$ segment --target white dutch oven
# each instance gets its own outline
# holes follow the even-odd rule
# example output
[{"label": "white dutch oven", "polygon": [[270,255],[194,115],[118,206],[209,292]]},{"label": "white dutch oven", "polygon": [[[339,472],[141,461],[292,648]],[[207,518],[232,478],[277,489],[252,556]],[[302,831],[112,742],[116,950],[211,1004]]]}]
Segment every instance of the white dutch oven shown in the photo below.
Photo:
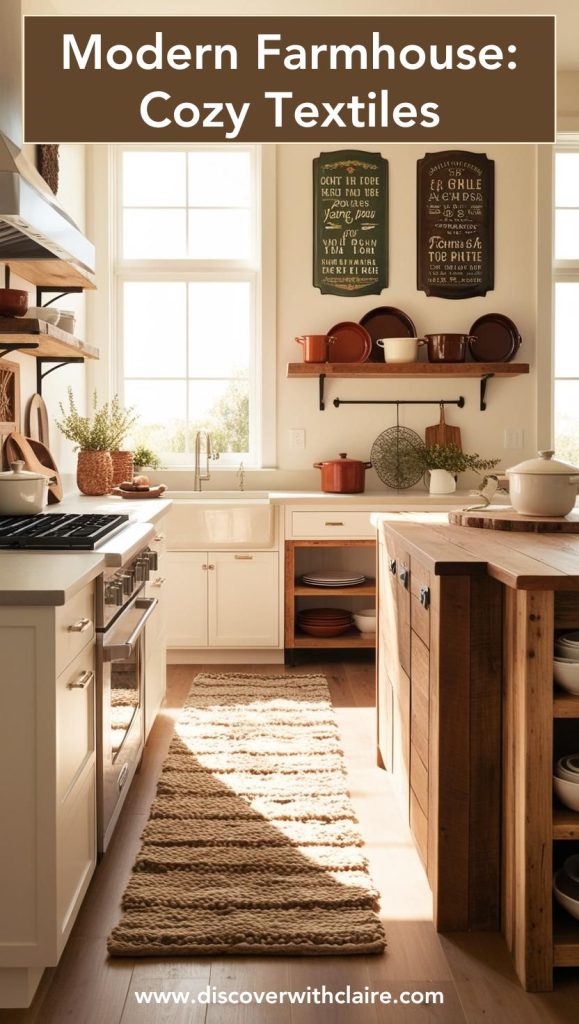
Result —
[{"label": "white dutch oven", "polygon": [[20,461],[11,464],[11,471],[0,473],[0,514],[9,515],[31,515],[42,512],[47,503],[49,477],[43,474],[25,471],[23,470],[24,462]]},{"label": "white dutch oven", "polygon": [[509,479],[509,489],[512,506],[520,514],[535,516],[566,516],[575,505],[579,480],[579,469],[570,465],[553,459],[554,451],[541,451],[538,458],[525,461],[505,471]]},{"label": "white dutch oven", "polygon": [[398,363],[413,362],[417,360],[418,356],[418,347],[426,344],[425,340],[421,338],[411,337],[394,337],[392,338],[377,339],[376,344],[384,350],[384,358],[386,363]]}]

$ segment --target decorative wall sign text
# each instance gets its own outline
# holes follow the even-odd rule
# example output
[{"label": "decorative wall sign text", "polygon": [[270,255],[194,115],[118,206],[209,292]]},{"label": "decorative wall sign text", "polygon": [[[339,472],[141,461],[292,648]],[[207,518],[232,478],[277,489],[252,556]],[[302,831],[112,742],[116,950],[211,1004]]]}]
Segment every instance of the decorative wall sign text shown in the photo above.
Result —
[{"label": "decorative wall sign text", "polygon": [[484,295],[494,288],[494,162],[482,154],[465,151],[445,151],[431,154],[418,161],[417,192],[417,287],[428,295],[456,299]]},{"label": "decorative wall sign text", "polygon": [[352,150],[345,150],[322,154],[313,161],[314,195],[314,259],[313,282],[322,292],[337,295],[358,295],[379,294],[387,285],[388,229],[387,218],[388,162],[378,154]]}]

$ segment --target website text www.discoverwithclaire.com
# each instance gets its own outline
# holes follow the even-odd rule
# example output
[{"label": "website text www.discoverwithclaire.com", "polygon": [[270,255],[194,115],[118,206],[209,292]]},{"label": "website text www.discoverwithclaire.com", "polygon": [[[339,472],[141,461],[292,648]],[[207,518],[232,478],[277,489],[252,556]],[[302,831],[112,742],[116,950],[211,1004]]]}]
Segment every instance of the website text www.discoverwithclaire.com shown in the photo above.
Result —
[{"label": "website text www.discoverwithclaire.com", "polygon": [[397,993],[385,990],[375,990],[366,986],[359,990],[347,984],[343,989],[333,990],[323,985],[316,987],[309,986],[300,990],[236,990],[226,991],[209,985],[198,991],[176,990],[138,990],[134,992],[134,997],[138,1005],[258,1005],[262,1004],[277,1005],[285,1004],[298,1005],[399,1005],[403,1006],[430,1005],[444,1005],[444,993],[436,990],[403,990]]}]

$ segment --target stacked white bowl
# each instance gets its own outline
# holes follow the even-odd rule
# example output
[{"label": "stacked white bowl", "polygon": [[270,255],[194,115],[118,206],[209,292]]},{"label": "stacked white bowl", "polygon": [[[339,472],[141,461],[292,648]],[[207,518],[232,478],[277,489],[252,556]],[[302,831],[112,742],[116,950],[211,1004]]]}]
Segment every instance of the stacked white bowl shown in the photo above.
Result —
[{"label": "stacked white bowl", "polygon": [[557,762],[553,779],[554,791],[562,803],[569,808],[575,811],[579,811],[579,754],[572,754],[560,758]]},{"label": "stacked white bowl", "polygon": [[376,611],[374,607],[369,609],[363,609],[354,613],[354,621],[359,631],[363,633],[376,633]]},{"label": "stacked white bowl", "polygon": [[555,873],[553,884],[555,897],[558,903],[566,909],[574,918],[579,919],[579,855],[572,855],[566,859],[562,868]]},{"label": "stacked white bowl", "polygon": [[575,631],[559,636],[555,641],[554,672],[554,679],[559,685],[569,692],[579,695],[579,631]]}]

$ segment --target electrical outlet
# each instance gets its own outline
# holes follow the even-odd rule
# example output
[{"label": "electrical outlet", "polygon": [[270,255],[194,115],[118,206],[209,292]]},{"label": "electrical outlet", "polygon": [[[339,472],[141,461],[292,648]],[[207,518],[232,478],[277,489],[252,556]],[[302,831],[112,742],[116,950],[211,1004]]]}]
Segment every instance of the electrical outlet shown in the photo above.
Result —
[{"label": "electrical outlet", "polygon": [[506,428],[504,432],[504,449],[522,449],[524,446],[524,432],[522,428]]},{"label": "electrical outlet", "polygon": [[289,430],[290,444],[290,450],[305,450],[305,430],[301,428],[294,428]]}]

